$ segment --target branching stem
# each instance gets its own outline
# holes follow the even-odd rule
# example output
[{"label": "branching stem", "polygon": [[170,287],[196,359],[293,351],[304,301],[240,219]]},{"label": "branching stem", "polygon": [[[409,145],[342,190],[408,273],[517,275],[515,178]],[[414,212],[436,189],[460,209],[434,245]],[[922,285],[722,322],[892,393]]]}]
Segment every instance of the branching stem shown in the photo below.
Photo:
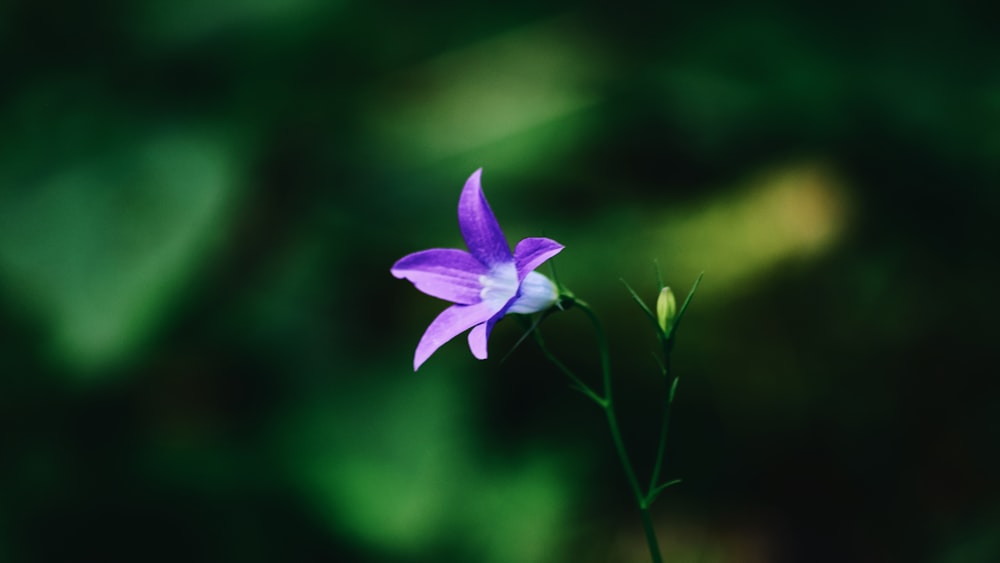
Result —
[{"label": "branching stem", "polygon": [[569,377],[575,387],[590,398],[604,410],[612,439],[618,456],[638,506],[651,557],[653,563],[662,563],[662,558],[649,510],[650,502],[661,489],[657,489],[653,486],[644,494],[641,488],[623,440],[620,429],[613,399],[608,341],[602,324],[595,313],[586,302],[572,297],[573,303],[584,312],[594,327],[598,343],[604,395],[600,396],[588,386],[567,366],[552,354],[545,345],[538,330],[535,330],[536,340],[547,359]]},{"label": "branching stem", "polygon": [[[656,331],[661,346],[662,360],[659,364],[665,391],[662,410],[662,420],[655,460],[648,487],[643,493],[625,446],[616,412],[612,389],[609,344],[602,324],[590,305],[577,298],[557,281],[560,293],[559,310],[575,305],[581,309],[593,325],[598,345],[603,387],[603,396],[589,386],[547,348],[538,327],[545,314],[532,326],[536,341],[547,359],[551,362],[570,379],[574,387],[602,408],[605,414],[616,451],[638,506],[651,557],[653,563],[663,563],[649,509],[661,491],[681,481],[677,478],[660,484],[660,477],[664,461],[671,411],[679,379],[671,374],[671,355],[675,341],[676,330],[702,278],[699,274],[680,309],[674,316],[655,314],[629,285],[622,280],[631,295],[652,323]],[[657,280],[662,295],[664,287],[657,265]]]}]

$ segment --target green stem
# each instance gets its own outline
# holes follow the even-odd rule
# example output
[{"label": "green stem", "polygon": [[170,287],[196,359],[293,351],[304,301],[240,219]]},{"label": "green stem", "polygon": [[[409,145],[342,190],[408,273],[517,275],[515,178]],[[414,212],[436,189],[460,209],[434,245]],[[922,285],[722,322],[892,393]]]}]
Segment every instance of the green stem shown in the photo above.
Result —
[{"label": "green stem", "polygon": [[[647,495],[647,499],[652,502],[653,493],[657,488],[661,470],[663,465],[668,432],[670,415],[676,383],[676,379],[669,385],[665,385],[665,391],[663,412],[658,446]],[[668,352],[664,358],[662,369],[664,378],[665,383],[670,375],[670,356]]]},{"label": "green stem", "polygon": [[638,505],[645,534],[653,563],[663,563],[649,510],[647,496],[642,493],[634,470],[623,441],[615,410],[612,391],[609,348],[608,341],[601,322],[595,313],[586,302],[574,298],[575,303],[586,314],[593,325],[597,336],[604,388],[604,397],[603,406],[608,422],[610,432],[619,458]]},{"label": "green stem", "polygon": [[567,366],[552,353],[545,344],[539,328],[535,327],[533,331],[534,337],[539,347],[547,359],[563,372],[573,383],[573,388],[579,391],[604,409],[606,401],[595,392],[585,383]]}]

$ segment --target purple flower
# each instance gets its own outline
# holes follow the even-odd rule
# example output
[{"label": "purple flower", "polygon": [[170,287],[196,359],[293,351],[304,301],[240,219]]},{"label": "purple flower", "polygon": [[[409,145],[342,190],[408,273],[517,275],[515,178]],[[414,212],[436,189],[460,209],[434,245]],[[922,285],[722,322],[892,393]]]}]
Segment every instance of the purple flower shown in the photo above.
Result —
[{"label": "purple flower", "polygon": [[414,363],[415,371],[441,346],[463,332],[471,328],[468,339],[472,354],[479,359],[487,358],[487,340],[494,325],[507,313],[532,313],[544,310],[553,305],[558,297],[557,288],[551,280],[533,270],[563,249],[561,244],[546,238],[527,238],[520,241],[512,254],[507,241],[481,190],[481,168],[471,175],[465,184],[458,205],[459,229],[470,252],[456,249],[430,249],[407,255],[396,262],[391,269],[392,275],[400,279],[408,279],[423,293],[455,303],[437,316],[428,327],[416,348]]}]

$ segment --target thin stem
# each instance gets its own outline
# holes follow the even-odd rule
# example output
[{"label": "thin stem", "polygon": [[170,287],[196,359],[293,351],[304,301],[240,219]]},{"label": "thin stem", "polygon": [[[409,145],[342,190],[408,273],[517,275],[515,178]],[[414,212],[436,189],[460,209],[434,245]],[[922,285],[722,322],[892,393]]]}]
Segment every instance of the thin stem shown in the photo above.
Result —
[{"label": "thin stem", "polygon": [[605,408],[606,400],[600,396],[577,376],[574,372],[553,354],[547,347],[541,334],[540,329],[536,326],[533,331],[536,342],[546,358],[565,374],[573,382],[573,388],[579,391],[603,408]]},{"label": "thin stem", "polygon": [[604,386],[604,408],[610,431],[616,450],[630,486],[637,501],[644,530],[653,563],[663,563],[649,510],[647,498],[641,491],[637,478],[623,441],[615,410],[612,391],[609,348],[608,341],[601,322],[595,313],[586,302],[576,299],[575,304],[586,314],[593,325],[597,336],[601,367]]},{"label": "thin stem", "polygon": [[[660,436],[654,466],[651,477],[647,497],[651,503],[654,495],[654,491],[657,490],[660,472],[664,462],[665,450],[667,440],[671,410],[677,384],[679,380],[675,377],[669,386],[665,386],[666,391],[664,399],[664,403]],[[669,365],[670,359],[668,355],[665,360],[665,375],[669,373]]]}]

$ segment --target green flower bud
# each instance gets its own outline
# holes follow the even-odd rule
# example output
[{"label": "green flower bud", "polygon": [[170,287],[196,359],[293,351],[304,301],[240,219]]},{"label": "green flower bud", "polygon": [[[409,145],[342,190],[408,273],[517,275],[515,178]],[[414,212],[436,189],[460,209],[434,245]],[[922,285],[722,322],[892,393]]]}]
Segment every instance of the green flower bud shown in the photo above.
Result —
[{"label": "green flower bud", "polygon": [[658,297],[656,306],[658,323],[664,334],[668,334],[677,314],[677,306],[675,297],[672,291],[669,287],[664,287],[661,291]]}]

